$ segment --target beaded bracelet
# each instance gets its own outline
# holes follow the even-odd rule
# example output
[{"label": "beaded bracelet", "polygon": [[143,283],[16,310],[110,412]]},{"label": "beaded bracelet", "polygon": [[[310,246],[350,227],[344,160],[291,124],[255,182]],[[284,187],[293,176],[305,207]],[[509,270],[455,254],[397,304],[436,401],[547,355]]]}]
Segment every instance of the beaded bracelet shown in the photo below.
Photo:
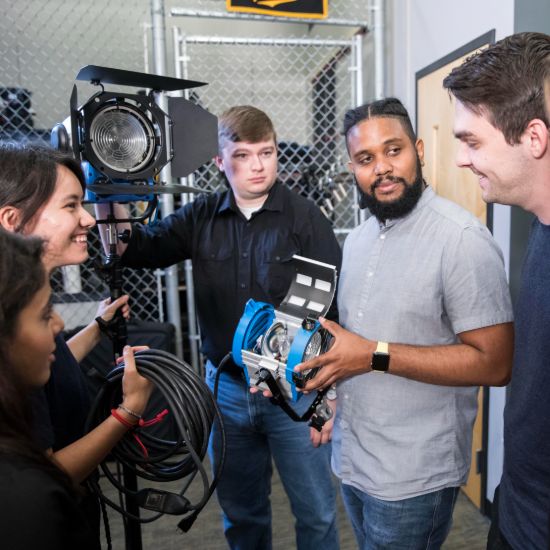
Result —
[{"label": "beaded bracelet", "polygon": [[124,405],[120,404],[119,404],[118,408],[125,412],[129,415],[137,419],[137,420],[141,420],[142,418],[142,416],[135,412],[125,407]]}]

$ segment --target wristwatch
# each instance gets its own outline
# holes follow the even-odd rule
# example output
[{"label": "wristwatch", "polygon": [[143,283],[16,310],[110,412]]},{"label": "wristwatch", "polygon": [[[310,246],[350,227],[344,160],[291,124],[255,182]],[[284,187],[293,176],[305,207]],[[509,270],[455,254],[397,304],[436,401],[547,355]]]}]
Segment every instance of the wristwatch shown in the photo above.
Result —
[{"label": "wristwatch", "polygon": [[383,372],[381,373],[387,372],[389,368],[390,356],[388,349],[388,343],[379,341],[377,344],[376,350],[373,354],[371,364],[371,369],[374,371]]}]

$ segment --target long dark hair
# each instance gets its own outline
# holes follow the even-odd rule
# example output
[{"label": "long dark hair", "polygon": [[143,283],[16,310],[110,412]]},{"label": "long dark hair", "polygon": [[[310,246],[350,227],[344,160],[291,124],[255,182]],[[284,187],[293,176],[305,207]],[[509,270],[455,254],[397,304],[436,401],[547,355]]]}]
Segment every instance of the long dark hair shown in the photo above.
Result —
[{"label": "long dark hair", "polygon": [[72,172],[77,178],[84,192],[85,186],[85,180],[81,167],[75,159],[52,149],[46,147],[5,145],[0,147],[0,207],[11,206],[18,208],[21,213],[21,217],[16,231],[21,233],[48,201],[54,193],[57,179],[57,165],[63,166]]},{"label": "long dark hair", "polygon": [[0,228],[0,456],[5,455],[17,456],[19,460],[25,460],[42,468],[66,486],[70,486],[69,478],[32,442],[30,430],[30,411],[27,392],[10,361],[8,350],[18,326],[17,320],[22,311],[47,281],[47,275],[42,260],[44,245],[43,240],[35,237],[23,237]]}]

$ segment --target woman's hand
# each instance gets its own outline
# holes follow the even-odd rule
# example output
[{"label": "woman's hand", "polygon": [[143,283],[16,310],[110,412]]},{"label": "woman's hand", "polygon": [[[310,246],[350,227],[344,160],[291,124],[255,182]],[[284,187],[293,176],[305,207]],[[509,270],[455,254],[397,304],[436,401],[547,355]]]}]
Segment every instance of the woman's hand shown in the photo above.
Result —
[{"label": "woman's hand", "polygon": [[123,399],[122,404],[123,406],[139,415],[143,414],[154,387],[152,382],[139,374],[136,367],[134,353],[148,348],[148,346],[124,346],[123,355],[117,362],[124,360],[125,366],[122,382]]},{"label": "woman's hand", "polygon": [[96,317],[101,317],[105,322],[109,322],[115,315],[117,310],[121,307],[121,312],[124,319],[128,320],[130,316],[130,307],[128,303],[129,299],[129,295],[123,295],[111,303],[111,297],[107,298],[100,302],[97,311]]}]

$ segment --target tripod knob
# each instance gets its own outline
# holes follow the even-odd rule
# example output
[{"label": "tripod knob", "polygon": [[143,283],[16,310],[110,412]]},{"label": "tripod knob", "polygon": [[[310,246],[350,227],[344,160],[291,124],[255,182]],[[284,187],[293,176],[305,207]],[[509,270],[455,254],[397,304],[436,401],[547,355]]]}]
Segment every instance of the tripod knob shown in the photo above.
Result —
[{"label": "tripod knob", "polygon": [[309,315],[303,320],[302,325],[303,330],[311,331],[315,328],[316,322],[315,318],[309,316]]},{"label": "tripod knob", "polygon": [[118,239],[123,243],[126,244],[129,242],[130,238],[130,231],[127,229],[122,232],[118,234],[117,235]]}]

